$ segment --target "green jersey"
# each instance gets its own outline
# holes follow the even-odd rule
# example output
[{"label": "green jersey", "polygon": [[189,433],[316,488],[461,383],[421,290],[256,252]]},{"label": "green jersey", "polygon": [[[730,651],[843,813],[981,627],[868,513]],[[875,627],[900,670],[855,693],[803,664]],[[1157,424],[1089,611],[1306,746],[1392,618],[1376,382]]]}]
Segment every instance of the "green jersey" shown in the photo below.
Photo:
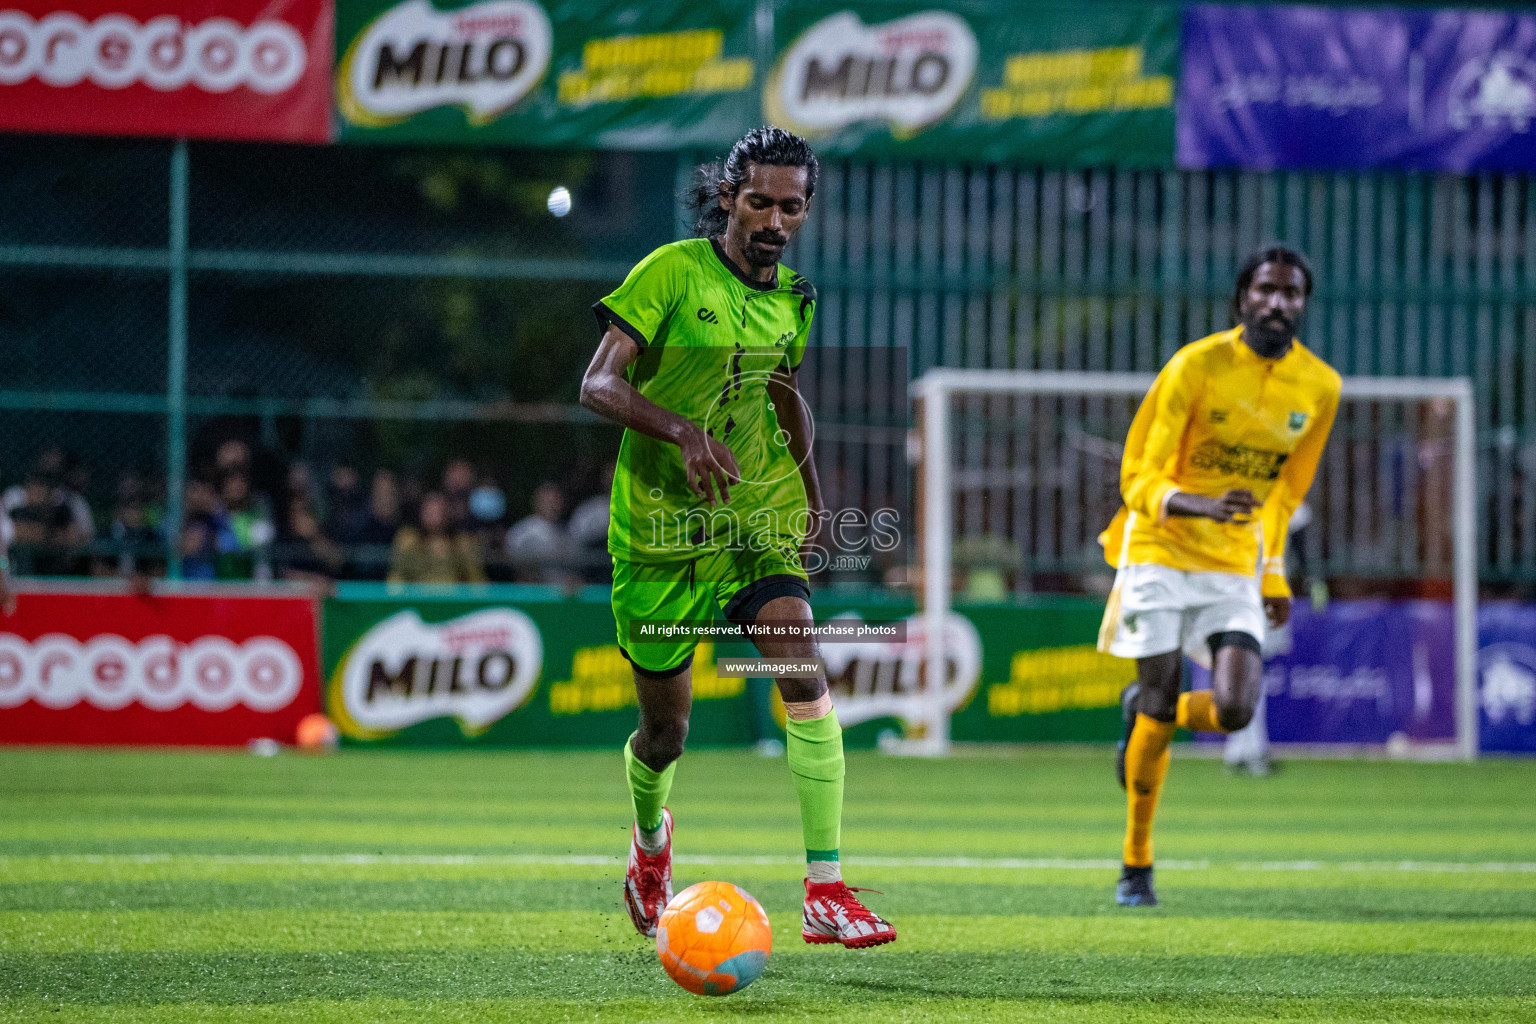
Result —
[{"label": "green jersey", "polygon": [[593,307],[602,328],[615,325],[633,339],[642,351],[627,373],[629,382],[648,400],[695,423],[733,450],[743,480],[730,488],[730,505],[711,507],[689,487],[679,447],[626,429],[617,462],[610,504],[609,553],[632,562],[667,562],[693,558],[703,551],[725,548],[759,551],[797,549],[805,531],[806,491],[769,397],[767,383],[774,370],[799,367],[814,311],[815,291],[805,279],[780,263],[772,284],[745,279],[714,239],[691,239],[662,246],[637,264],[620,287]]}]

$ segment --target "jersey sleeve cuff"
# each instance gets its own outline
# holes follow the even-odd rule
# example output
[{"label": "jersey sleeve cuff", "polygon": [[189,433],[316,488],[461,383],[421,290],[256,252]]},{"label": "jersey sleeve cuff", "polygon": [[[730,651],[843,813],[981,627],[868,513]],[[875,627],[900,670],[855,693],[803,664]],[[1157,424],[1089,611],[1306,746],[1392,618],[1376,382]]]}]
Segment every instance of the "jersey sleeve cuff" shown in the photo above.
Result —
[{"label": "jersey sleeve cuff", "polygon": [[1156,510],[1156,522],[1160,525],[1166,522],[1168,515],[1168,506],[1172,497],[1181,492],[1177,486],[1169,484],[1158,498],[1155,506]]},{"label": "jersey sleeve cuff", "polygon": [[614,311],[605,302],[599,301],[592,308],[599,324],[600,331],[605,330],[609,324],[616,326],[634,341],[642,349],[649,347],[649,341],[642,332]]},{"label": "jersey sleeve cuff", "polygon": [[1274,573],[1265,571],[1261,581],[1261,596],[1267,598],[1288,598],[1292,597],[1291,589],[1285,576],[1280,573]]}]

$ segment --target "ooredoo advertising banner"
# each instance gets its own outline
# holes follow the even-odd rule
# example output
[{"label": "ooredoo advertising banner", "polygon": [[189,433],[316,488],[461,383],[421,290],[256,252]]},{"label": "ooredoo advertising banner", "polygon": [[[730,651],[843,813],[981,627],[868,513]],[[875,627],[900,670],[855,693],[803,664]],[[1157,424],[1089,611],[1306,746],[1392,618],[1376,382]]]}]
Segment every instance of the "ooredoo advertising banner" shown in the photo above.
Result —
[{"label": "ooredoo advertising banner", "polygon": [[202,0],[185,4],[163,0],[0,0],[0,130],[54,133],[179,137],[321,143],[331,139],[330,74],[333,46],[334,9],[330,0]]},{"label": "ooredoo advertising banner", "polygon": [[316,600],[304,597],[276,597],[235,594],[133,596],[128,594],[23,592],[15,614],[0,620],[0,743],[234,745],[265,737],[290,742],[301,717],[320,710],[317,656]]},{"label": "ooredoo advertising banner", "polygon": [[1214,167],[1352,169],[1378,166],[1460,172],[1536,169],[1536,14],[1412,9],[1333,9],[1316,7],[1203,5],[1188,8],[1184,16],[1183,57],[1178,100],[1178,162],[1186,168]]},{"label": "ooredoo advertising banner", "polygon": [[757,121],[754,5],[747,0],[702,4],[692,0],[562,2],[531,0],[341,0],[338,13],[335,95],[343,140],[654,149],[727,145]]}]

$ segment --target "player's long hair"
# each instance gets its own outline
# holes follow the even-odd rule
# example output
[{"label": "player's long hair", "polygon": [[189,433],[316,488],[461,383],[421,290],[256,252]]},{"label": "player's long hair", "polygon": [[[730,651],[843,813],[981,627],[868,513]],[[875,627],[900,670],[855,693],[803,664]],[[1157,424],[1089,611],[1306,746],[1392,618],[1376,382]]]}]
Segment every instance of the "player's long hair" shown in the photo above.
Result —
[{"label": "player's long hair", "polygon": [[1240,268],[1230,306],[1230,316],[1235,324],[1242,323],[1241,300],[1259,267],[1268,262],[1295,267],[1301,271],[1304,281],[1304,295],[1309,297],[1313,289],[1313,273],[1307,261],[1300,253],[1285,247],[1273,246],[1261,249],[1252,254]]},{"label": "player's long hair", "polygon": [[710,237],[724,232],[728,219],[728,213],[718,205],[721,195],[735,195],[747,178],[750,164],[777,166],[804,167],[807,172],[806,199],[810,199],[815,190],[819,166],[816,157],[804,139],[781,128],[765,126],[751,130],[735,143],[725,160],[706,163],[696,168],[693,183],[685,194],[688,207],[695,212],[694,233],[696,237]]}]

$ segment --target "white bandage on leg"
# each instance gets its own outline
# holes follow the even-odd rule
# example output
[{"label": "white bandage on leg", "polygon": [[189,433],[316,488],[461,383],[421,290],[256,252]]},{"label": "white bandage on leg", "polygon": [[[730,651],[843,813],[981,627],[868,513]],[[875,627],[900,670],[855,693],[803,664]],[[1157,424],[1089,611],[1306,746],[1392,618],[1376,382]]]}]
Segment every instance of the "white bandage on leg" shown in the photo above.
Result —
[{"label": "white bandage on leg", "polygon": [[831,713],[833,709],[833,703],[829,692],[824,692],[820,697],[812,701],[800,702],[783,702],[788,718],[799,721],[818,719],[822,718]]}]

